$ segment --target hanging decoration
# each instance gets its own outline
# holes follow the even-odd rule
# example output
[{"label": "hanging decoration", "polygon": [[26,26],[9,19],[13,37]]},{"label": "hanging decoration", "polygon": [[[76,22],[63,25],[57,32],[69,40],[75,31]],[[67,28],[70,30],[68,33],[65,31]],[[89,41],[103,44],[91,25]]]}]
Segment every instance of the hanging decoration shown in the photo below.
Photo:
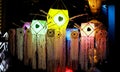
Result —
[{"label": "hanging decoration", "polygon": [[101,5],[102,1],[103,0],[88,0],[88,2],[90,9],[93,14],[98,13],[100,10]]},{"label": "hanging decoration", "polygon": [[[29,45],[26,44],[29,42],[27,39],[27,38],[29,38],[29,36],[27,36],[27,35],[29,31],[27,30],[30,29],[30,24],[31,24],[31,22],[24,22],[24,25],[22,27],[24,29],[24,53],[23,53],[24,55],[23,56],[24,56],[24,63],[25,65],[28,65],[29,62],[29,59],[28,59],[28,49],[31,49],[31,48],[28,48],[28,46],[30,46],[30,44]],[[32,42],[30,41],[30,42]]]},{"label": "hanging decoration", "polygon": [[[47,25],[45,20],[32,20],[31,27],[31,33],[33,34],[32,37],[33,35],[33,40],[32,40],[35,44],[33,48],[36,48],[32,51],[35,51],[33,52],[35,56],[33,57],[36,57],[36,52],[37,54],[38,58],[37,56],[38,60],[38,68],[41,69],[46,69],[46,50],[45,46],[46,42],[45,38],[46,36],[45,37],[47,30]],[[36,67],[36,62],[35,61],[37,60],[33,59],[33,67],[36,68],[35,65]]]},{"label": "hanging decoration", "polygon": [[[66,43],[65,39],[66,33],[66,28],[68,24],[69,20],[68,10],[66,8],[63,2],[61,1],[63,0],[56,0],[56,3],[55,1],[54,6],[57,8],[55,8],[52,6],[49,10],[47,16],[47,23],[48,29],[54,29],[55,33],[54,37],[52,41],[53,41],[54,46],[53,50],[54,48],[53,52],[54,50],[54,67],[52,67],[53,69],[55,70],[50,72],[55,72],[56,72],[58,67],[59,69],[60,67],[59,71],[60,70],[59,72],[64,72],[65,70],[65,62],[66,58],[65,56],[66,52],[65,54],[66,51],[65,46],[65,41]],[[50,53],[49,50],[48,52]],[[47,67],[50,68],[51,68],[51,67]],[[47,71],[49,72],[51,71]]]},{"label": "hanging decoration", "polygon": [[30,65],[30,64],[32,61],[32,35],[30,29],[26,29],[26,31],[24,35],[24,64],[26,65]]},{"label": "hanging decoration", "polygon": [[17,54],[19,60],[22,61],[23,59],[23,40],[24,32],[23,28],[17,28],[16,31],[16,44],[17,42],[16,46]]},{"label": "hanging decoration", "polygon": [[54,41],[55,33],[55,29],[48,29],[47,32],[47,36],[46,40],[47,38],[46,44],[47,42],[46,46],[47,44],[47,72],[53,72],[54,70],[53,66],[54,68]]},{"label": "hanging decoration", "polygon": [[97,58],[96,56],[97,60],[95,60],[98,61],[98,60],[101,61],[105,60],[106,58],[106,56],[107,52],[106,54],[107,42],[107,32],[106,27],[99,21],[94,19],[90,21],[88,21],[94,23],[95,27],[95,44],[96,52],[97,56],[96,54]]},{"label": "hanging decoration", "polygon": [[78,66],[78,58],[79,44],[79,34],[78,29],[67,29],[67,33],[66,31],[67,35],[67,58],[68,56],[67,60],[68,58],[67,62],[68,61],[67,65],[73,69],[73,71],[76,71]]},{"label": "hanging decoration", "polygon": [[25,22],[22,28],[24,29],[24,34],[26,30],[30,28],[30,26],[31,22]]},{"label": "hanging decoration", "polygon": [[15,47],[15,38],[16,30],[14,29],[9,29],[8,33],[9,35],[9,49],[12,56],[15,56],[15,50],[16,52]]},{"label": "hanging decoration", "polygon": [[101,62],[102,61],[106,59],[106,47],[107,37],[107,33],[105,29],[101,30],[99,30],[96,34],[96,38],[95,36],[96,40],[96,45],[98,53],[98,58]]},{"label": "hanging decoration", "polygon": [[[86,70],[87,72],[88,68],[88,63],[89,59],[88,56],[91,55],[91,60],[90,58],[91,66],[93,66],[94,62],[93,63],[94,53],[94,38],[95,32],[95,28],[93,23],[87,22],[89,23],[82,23],[80,28],[81,36],[80,49],[80,59],[81,69]],[[92,51],[90,55],[89,52],[89,51]]]}]

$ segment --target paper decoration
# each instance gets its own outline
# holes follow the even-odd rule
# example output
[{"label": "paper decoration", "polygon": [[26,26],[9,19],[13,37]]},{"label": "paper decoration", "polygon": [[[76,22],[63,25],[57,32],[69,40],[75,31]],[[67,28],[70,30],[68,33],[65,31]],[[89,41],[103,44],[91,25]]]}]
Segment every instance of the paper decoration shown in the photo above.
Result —
[{"label": "paper decoration", "polygon": [[67,34],[67,58],[68,56],[67,61],[69,63],[67,63],[70,68],[72,68],[75,72],[77,70],[78,66],[78,56],[79,52],[78,54],[79,50],[79,34],[78,29],[67,29],[66,36]]},{"label": "paper decoration", "polygon": [[54,9],[50,8],[50,9],[47,16],[48,29],[56,29],[61,28],[65,29],[67,26],[69,21],[68,10],[58,9]]},{"label": "paper decoration", "polygon": [[52,72],[56,72],[59,67],[60,69],[59,68],[60,72],[66,71],[65,70],[65,64],[66,56],[65,58],[66,51],[65,46],[66,42],[65,44],[66,40],[65,42],[66,30],[66,28],[68,24],[69,20],[68,11],[67,9],[56,9],[50,8],[50,9],[47,16],[47,21],[48,25],[47,23],[48,29],[54,29],[55,31],[54,42],[53,40],[54,46],[54,71],[50,71]]},{"label": "paper decoration", "polygon": [[54,44],[55,30],[53,29],[48,29],[47,32],[47,42],[46,40],[47,44],[46,42],[47,50],[47,72],[53,72],[54,70]]},{"label": "paper decoration", "polygon": [[94,38],[95,32],[95,28],[93,23],[87,22],[89,23],[82,23],[81,26],[80,30],[81,36],[80,49],[80,59],[81,69],[86,70],[87,72],[88,68],[88,60],[89,62],[88,54],[89,56],[88,52],[89,50],[93,51],[91,52],[92,54],[91,55],[92,59],[90,60],[91,62],[91,66],[93,66],[94,62]]},{"label": "paper decoration", "polygon": [[17,42],[16,46],[17,54],[19,60],[22,61],[23,59],[23,40],[24,32],[23,28],[17,28],[16,31],[16,44]]},{"label": "paper decoration", "polygon": [[8,31],[9,37],[9,50],[12,56],[15,56],[16,51],[15,46],[15,35],[16,33],[15,29],[11,29]]},{"label": "paper decoration", "polygon": [[33,55],[32,50],[32,35],[30,29],[26,29],[26,31],[24,35],[24,64],[26,65],[30,65],[31,62],[32,64],[32,53]]},{"label": "paper decoration", "polygon": [[102,0],[88,0],[88,3],[90,7],[90,9],[92,13],[96,13],[100,11],[100,7],[101,7]]},{"label": "paper decoration", "polygon": [[31,22],[25,22],[22,28],[24,29],[24,34],[26,30],[30,28],[30,26]]},{"label": "paper decoration", "polygon": [[[46,45],[45,47],[46,41],[46,35],[47,29],[47,25],[45,20],[32,20],[31,27],[31,33],[32,33],[34,38],[32,39],[37,39],[32,42],[36,42],[36,45],[33,46],[37,46],[33,48],[35,48],[35,50],[33,50],[35,55],[37,54],[38,55],[37,59],[38,57],[38,68],[41,69],[46,69]],[[34,62],[36,61],[34,60],[33,60]],[[36,37],[35,38],[35,36],[36,36]],[[37,56],[35,56],[35,57],[36,57]],[[34,66],[35,66],[35,65],[34,64]]]}]

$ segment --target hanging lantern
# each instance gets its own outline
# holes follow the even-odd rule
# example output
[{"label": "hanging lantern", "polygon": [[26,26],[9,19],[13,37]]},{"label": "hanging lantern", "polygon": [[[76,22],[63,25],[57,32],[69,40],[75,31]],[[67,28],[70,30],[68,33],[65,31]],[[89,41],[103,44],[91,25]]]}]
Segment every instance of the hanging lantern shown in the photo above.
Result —
[{"label": "hanging lantern", "polygon": [[24,32],[23,28],[17,28],[16,33],[16,44],[17,42],[16,46],[17,54],[19,60],[22,61],[23,59],[23,40]]},{"label": "hanging lantern", "polygon": [[48,29],[52,29],[50,28],[55,29],[59,29],[57,28],[65,29],[67,26],[69,20],[68,11],[69,10],[58,9],[54,9],[50,8],[50,9],[47,16]]},{"label": "hanging lantern", "polygon": [[45,20],[32,20],[31,27],[31,32],[33,35],[32,36],[33,40],[32,38],[33,46],[33,59],[32,57],[33,61],[33,68],[36,68],[36,51],[38,55],[38,68],[40,69],[44,69],[42,70],[46,69],[46,52],[45,54],[46,51],[45,46],[46,48],[45,43],[46,45],[46,39],[45,41],[46,37],[45,39],[46,35],[45,37],[47,30],[47,25]]},{"label": "hanging lantern", "polygon": [[88,0],[88,4],[89,2],[90,9],[93,14],[99,12],[101,6],[101,2],[103,1],[99,0]]},{"label": "hanging lantern", "polygon": [[87,72],[88,68],[88,60],[89,62],[88,54],[89,56],[88,52],[89,50],[93,51],[91,52],[92,54],[91,55],[92,59],[90,60],[91,62],[91,66],[93,66],[94,62],[93,63],[94,55],[94,38],[95,32],[95,28],[93,23],[87,22],[89,23],[82,23],[81,26],[80,30],[81,34],[81,38],[80,47],[81,45],[80,50],[80,59],[81,69],[86,70]]},{"label": "hanging lantern", "polygon": [[15,47],[15,36],[16,32],[15,29],[10,29],[8,33],[9,33],[9,46],[10,52],[12,56],[15,56],[15,50],[16,52]]},{"label": "hanging lantern", "polygon": [[26,30],[30,28],[30,26],[31,22],[25,22],[22,28],[24,29],[24,34]]},{"label": "hanging lantern", "polygon": [[79,34],[78,29],[69,29],[71,28],[67,29],[66,33],[67,41],[67,58],[68,56],[67,61],[67,66],[71,67],[73,70],[74,71],[76,71],[78,66],[78,58],[79,44]]}]

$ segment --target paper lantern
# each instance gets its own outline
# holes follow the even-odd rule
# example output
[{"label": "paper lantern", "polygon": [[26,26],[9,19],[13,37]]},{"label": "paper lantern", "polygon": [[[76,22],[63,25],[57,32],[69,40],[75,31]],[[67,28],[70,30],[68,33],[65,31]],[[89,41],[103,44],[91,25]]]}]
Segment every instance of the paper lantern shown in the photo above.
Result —
[{"label": "paper lantern", "polygon": [[[35,45],[33,45],[34,51],[33,49],[34,53],[33,51],[34,56],[36,56],[36,51],[38,55],[38,68],[41,69],[46,69],[46,52],[45,54],[46,50],[45,46],[46,47],[45,45],[46,43],[46,38],[45,40],[47,29],[47,25],[45,20],[32,20],[31,27],[31,32],[33,35],[32,36],[33,40],[32,41],[36,43],[32,43]],[[33,66],[35,69],[36,64],[35,66],[35,63],[32,64],[34,64]],[[35,61],[37,60],[33,59],[34,63]]]},{"label": "paper lantern", "polygon": [[92,49],[92,53],[91,51],[92,55],[91,58],[92,56],[91,63],[92,61],[91,65],[93,66],[94,62],[93,63],[94,59],[93,61],[94,57],[94,38],[95,32],[95,28],[93,23],[87,22],[89,23],[82,23],[81,26],[80,30],[81,36],[80,49],[80,59],[81,69],[86,70],[87,72],[88,68],[88,60],[89,62],[88,55],[89,55],[88,52],[91,48]]},{"label": "paper lantern", "polygon": [[74,71],[77,70],[78,64],[78,59],[79,45],[79,34],[78,29],[72,29],[68,28],[70,29],[67,28],[66,36],[67,34],[66,38],[67,36],[67,58],[68,56],[67,61],[67,65],[73,69]]},{"label": "paper lantern", "polygon": [[[65,41],[66,43],[65,39],[66,33],[66,28],[68,24],[69,20],[68,11],[67,9],[58,9],[50,8],[50,9],[47,16],[47,23],[48,29],[54,29],[54,33],[55,32],[53,39],[54,37],[53,43],[49,43],[52,44],[54,44],[54,49],[53,47],[54,51],[54,63],[55,71],[58,71],[56,70],[57,68],[58,67],[63,68],[59,70],[61,71],[60,72],[66,71],[65,70],[65,57],[66,59],[65,54]],[[54,71],[50,71],[53,72],[54,72]]]},{"label": "paper lantern", "polygon": [[58,9],[54,9],[50,8],[50,9],[47,16],[48,29],[52,29],[50,28],[55,29],[61,28],[65,29],[67,26],[69,21],[68,10]]},{"label": "paper lantern", "polygon": [[46,35],[47,42],[46,40],[47,45],[46,43],[47,51],[47,72],[53,72],[54,70],[54,44],[55,30],[53,29],[48,29],[47,32],[47,37]]},{"label": "paper lantern", "polygon": [[23,60],[23,40],[24,32],[23,28],[17,28],[16,33],[16,46],[18,59],[21,61]]},{"label": "paper lantern", "polygon": [[30,28],[30,26],[31,22],[25,22],[22,28],[24,29],[24,34],[26,30]]},{"label": "paper lantern", "polygon": [[12,56],[15,56],[15,50],[16,52],[15,47],[15,36],[16,32],[15,29],[11,29],[8,31],[9,35],[9,46],[10,52]]},{"label": "paper lantern", "polygon": [[90,7],[90,9],[93,14],[99,12],[100,10],[101,5],[102,1],[100,0],[88,0],[88,3]]}]

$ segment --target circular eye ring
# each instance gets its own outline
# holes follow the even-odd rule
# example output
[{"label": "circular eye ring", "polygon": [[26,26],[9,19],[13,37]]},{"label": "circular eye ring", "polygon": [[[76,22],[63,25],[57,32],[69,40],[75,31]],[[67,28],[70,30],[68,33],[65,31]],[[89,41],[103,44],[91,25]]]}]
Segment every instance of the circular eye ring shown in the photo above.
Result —
[{"label": "circular eye ring", "polygon": [[71,37],[75,39],[79,37],[79,35],[78,31],[72,31],[71,36]]}]

